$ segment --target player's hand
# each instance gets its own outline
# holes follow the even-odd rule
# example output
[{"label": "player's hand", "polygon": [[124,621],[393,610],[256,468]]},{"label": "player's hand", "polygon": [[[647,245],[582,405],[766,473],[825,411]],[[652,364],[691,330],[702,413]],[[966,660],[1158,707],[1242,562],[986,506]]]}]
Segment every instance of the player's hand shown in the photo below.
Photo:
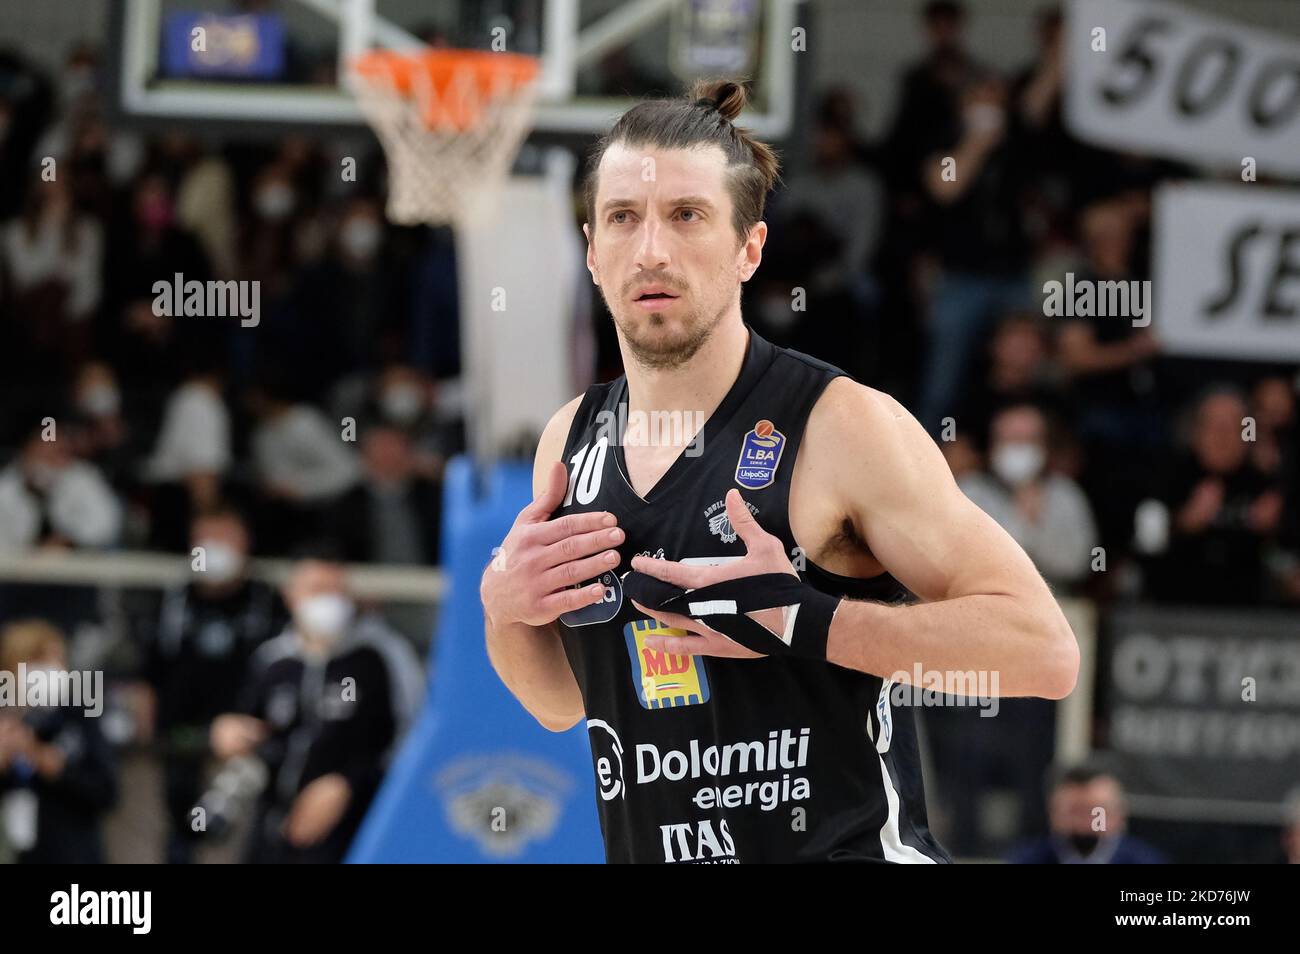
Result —
[{"label": "player's hand", "polygon": [[[742,577],[773,573],[787,573],[797,576],[780,539],[762,529],[744,502],[739,491],[734,488],[728,491],[725,500],[727,515],[746,549],[746,554],[742,559],[718,566],[702,566],[638,556],[631,560],[632,569],[685,589],[692,589]],[[683,615],[652,610],[633,601],[638,610],[668,626],[696,634],[691,636],[648,635],[645,640],[646,647],[678,655],[706,655],[736,658],[755,658],[761,655],[742,646],[715,630]],[[774,608],[750,615],[774,633],[783,629],[781,608]]]},{"label": "player's hand", "polygon": [[493,625],[506,625],[517,622],[539,627],[553,622],[561,615],[599,602],[605,598],[605,587],[597,583],[575,589],[579,585],[617,567],[620,559],[616,549],[625,538],[612,513],[598,512],[565,515],[553,521],[548,518],[561,505],[568,487],[568,470],[558,461],[552,465],[546,488],[520,514],[483,575],[480,592],[486,615]]}]

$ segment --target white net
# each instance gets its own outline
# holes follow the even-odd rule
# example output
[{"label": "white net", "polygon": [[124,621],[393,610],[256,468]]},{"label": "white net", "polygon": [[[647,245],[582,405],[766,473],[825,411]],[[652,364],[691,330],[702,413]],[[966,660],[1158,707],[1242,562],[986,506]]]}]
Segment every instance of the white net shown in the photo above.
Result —
[{"label": "white net", "polygon": [[502,185],[529,130],[536,100],[536,82],[519,80],[517,72],[485,70],[483,57],[461,61],[455,52],[447,62],[437,64],[443,76],[419,66],[438,54],[425,54],[403,61],[389,60],[352,73],[353,88],[361,110],[380,138],[389,170],[388,218],[398,224],[449,224],[461,226],[493,217]]}]

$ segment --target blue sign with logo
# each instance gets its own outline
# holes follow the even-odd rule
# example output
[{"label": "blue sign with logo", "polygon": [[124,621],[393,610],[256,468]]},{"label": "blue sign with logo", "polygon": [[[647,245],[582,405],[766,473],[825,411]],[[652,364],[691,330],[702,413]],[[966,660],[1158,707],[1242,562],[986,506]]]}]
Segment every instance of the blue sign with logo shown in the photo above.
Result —
[{"label": "blue sign with logo", "polygon": [[744,436],[735,475],[736,483],[747,489],[756,490],[770,486],[774,481],[786,441],[785,436],[775,428],[771,421],[761,420]]}]

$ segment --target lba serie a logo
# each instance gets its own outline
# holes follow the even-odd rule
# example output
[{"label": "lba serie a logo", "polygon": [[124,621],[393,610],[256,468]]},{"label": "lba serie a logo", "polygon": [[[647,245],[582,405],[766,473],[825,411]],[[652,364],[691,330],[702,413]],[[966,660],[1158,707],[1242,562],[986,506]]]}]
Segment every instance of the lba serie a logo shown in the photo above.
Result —
[{"label": "lba serie a logo", "polygon": [[642,619],[629,622],[623,629],[632,665],[631,671],[641,705],[648,709],[700,704],[708,701],[710,696],[707,675],[699,657],[672,654],[646,647],[644,639],[653,634],[676,636],[688,635],[684,630],[666,627],[653,620]]},{"label": "lba serie a logo", "polygon": [[774,481],[786,440],[785,436],[775,428],[771,421],[765,419],[757,422],[754,428],[744,436],[735,474],[736,483],[749,490],[758,490],[770,486]]}]

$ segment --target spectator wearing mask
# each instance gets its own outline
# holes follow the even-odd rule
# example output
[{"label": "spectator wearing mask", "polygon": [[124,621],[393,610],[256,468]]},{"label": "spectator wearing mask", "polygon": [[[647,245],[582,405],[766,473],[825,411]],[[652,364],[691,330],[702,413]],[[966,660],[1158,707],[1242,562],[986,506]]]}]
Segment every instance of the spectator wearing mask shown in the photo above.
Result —
[{"label": "spectator wearing mask", "polygon": [[116,375],[110,366],[101,361],[87,361],[78,371],[72,383],[71,399],[75,416],[75,452],[78,457],[98,467],[119,493],[126,490],[131,481],[134,462],[131,456],[130,429],[122,410],[122,398]]},{"label": "spectator wearing mask", "polygon": [[337,509],[338,531],[345,559],[356,562],[415,565],[437,563],[441,508],[441,487],[438,480],[421,471],[417,453],[410,438],[401,430],[390,426],[378,426],[367,430],[362,441],[364,474],[362,482],[343,497]]},{"label": "spectator wearing mask", "polygon": [[122,523],[122,506],[97,467],[74,457],[69,440],[58,439],[58,430],[48,432],[43,424],[32,429],[17,459],[0,472],[0,552],[16,552],[47,546],[90,548],[110,547],[118,541]]},{"label": "spectator wearing mask", "polygon": [[[1211,392],[1198,402],[1194,414],[1190,453],[1175,465],[1165,481],[1162,499],[1167,527],[1167,553],[1156,563],[1151,587],[1156,598],[1170,602],[1245,605],[1256,604],[1264,597],[1266,551],[1281,526],[1285,499],[1275,479],[1260,471],[1251,458],[1251,446],[1244,434],[1247,405],[1239,393],[1222,388]],[[1149,541],[1146,550],[1160,551],[1162,541]]]},{"label": "spectator wearing mask", "polygon": [[361,480],[361,468],[353,451],[343,438],[343,425],[331,422],[316,406],[293,400],[282,388],[266,387],[255,390],[250,397],[250,407],[258,420],[251,439],[253,463],[263,511],[257,523],[272,538],[265,543],[274,552],[286,552],[315,541],[341,497]]},{"label": "spectator wearing mask", "polygon": [[250,533],[238,511],[220,506],[198,517],[191,526],[191,581],[164,594],[155,629],[149,641],[144,674],[153,714],[152,725],[145,734],[154,738],[162,754],[164,769],[164,795],[171,826],[167,850],[167,863],[189,863],[201,836],[192,829],[192,812],[199,799],[209,749],[208,741],[212,719],[234,709],[253,651],[283,628],[284,615],[273,589],[247,577]]},{"label": "spectator wearing mask", "polygon": [[[102,819],[117,799],[117,774],[113,752],[99,730],[99,720],[81,708],[53,701],[48,704],[0,708],[0,818],[5,830],[5,840],[21,862],[44,864],[96,864],[104,861],[100,830]],[[16,681],[20,663],[25,665],[29,680],[33,669],[56,675],[67,668],[65,639],[59,630],[41,619],[13,622],[0,631],[0,668]]]},{"label": "spectator wearing mask", "polygon": [[130,388],[135,408],[148,430],[161,418],[164,402],[187,373],[198,364],[224,358],[231,328],[239,328],[238,321],[205,317],[169,317],[157,305],[156,282],[173,281],[178,272],[185,282],[206,282],[212,277],[209,263],[194,235],[177,225],[174,194],[165,177],[153,171],[140,177],[130,194],[130,215],[114,217],[121,225],[109,244],[106,267],[105,326],[99,350]]},{"label": "spectator wearing mask", "polygon": [[1048,582],[1057,589],[1078,586],[1087,576],[1097,537],[1090,506],[1081,489],[1070,478],[1048,471],[1049,443],[1048,422],[1042,411],[1033,405],[1023,404],[1009,406],[992,417],[987,472],[968,475],[960,481],[963,491],[1021,545]]},{"label": "spectator wearing mask", "polygon": [[268,780],[256,807],[248,860],[258,862],[341,862],[381,780],[389,758],[416,711],[424,683],[421,668],[408,644],[372,615],[358,616],[339,565],[307,560],[295,568],[283,592],[293,620],[286,632],[262,646],[253,656],[238,711],[221,716],[212,724],[212,748],[219,758],[255,757],[264,764]]},{"label": "spectator wearing mask", "polygon": [[923,181],[931,205],[928,225],[935,237],[938,273],[931,296],[928,323],[928,351],[921,384],[919,419],[936,435],[943,417],[954,413],[969,378],[970,366],[980,343],[995,318],[1010,311],[1031,307],[1032,298],[1028,275],[1030,245],[1022,220],[1022,194],[1028,181],[1023,168],[1024,150],[1020,149],[1015,128],[1009,126],[1005,83],[990,74],[970,82],[962,93],[959,125],[924,161]]},{"label": "spectator wearing mask", "polygon": [[1085,763],[1059,770],[1052,779],[1049,800],[1050,834],[1014,849],[1006,860],[1014,864],[1163,864],[1166,860],[1156,849],[1127,833],[1127,812],[1123,788],[1117,778],[1097,765]]},{"label": "spectator wearing mask", "polygon": [[387,231],[380,204],[373,198],[359,197],[346,201],[332,225],[332,239],[322,259],[301,265],[295,272],[283,312],[275,319],[272,347],[281,355],[298,393],[318,402],[334,396],[336,389],[352,387],[357,377],[371,373],[383,356],[402,353],[403,325],[408,308],[403,295],[401,255],[386,254]]}]

